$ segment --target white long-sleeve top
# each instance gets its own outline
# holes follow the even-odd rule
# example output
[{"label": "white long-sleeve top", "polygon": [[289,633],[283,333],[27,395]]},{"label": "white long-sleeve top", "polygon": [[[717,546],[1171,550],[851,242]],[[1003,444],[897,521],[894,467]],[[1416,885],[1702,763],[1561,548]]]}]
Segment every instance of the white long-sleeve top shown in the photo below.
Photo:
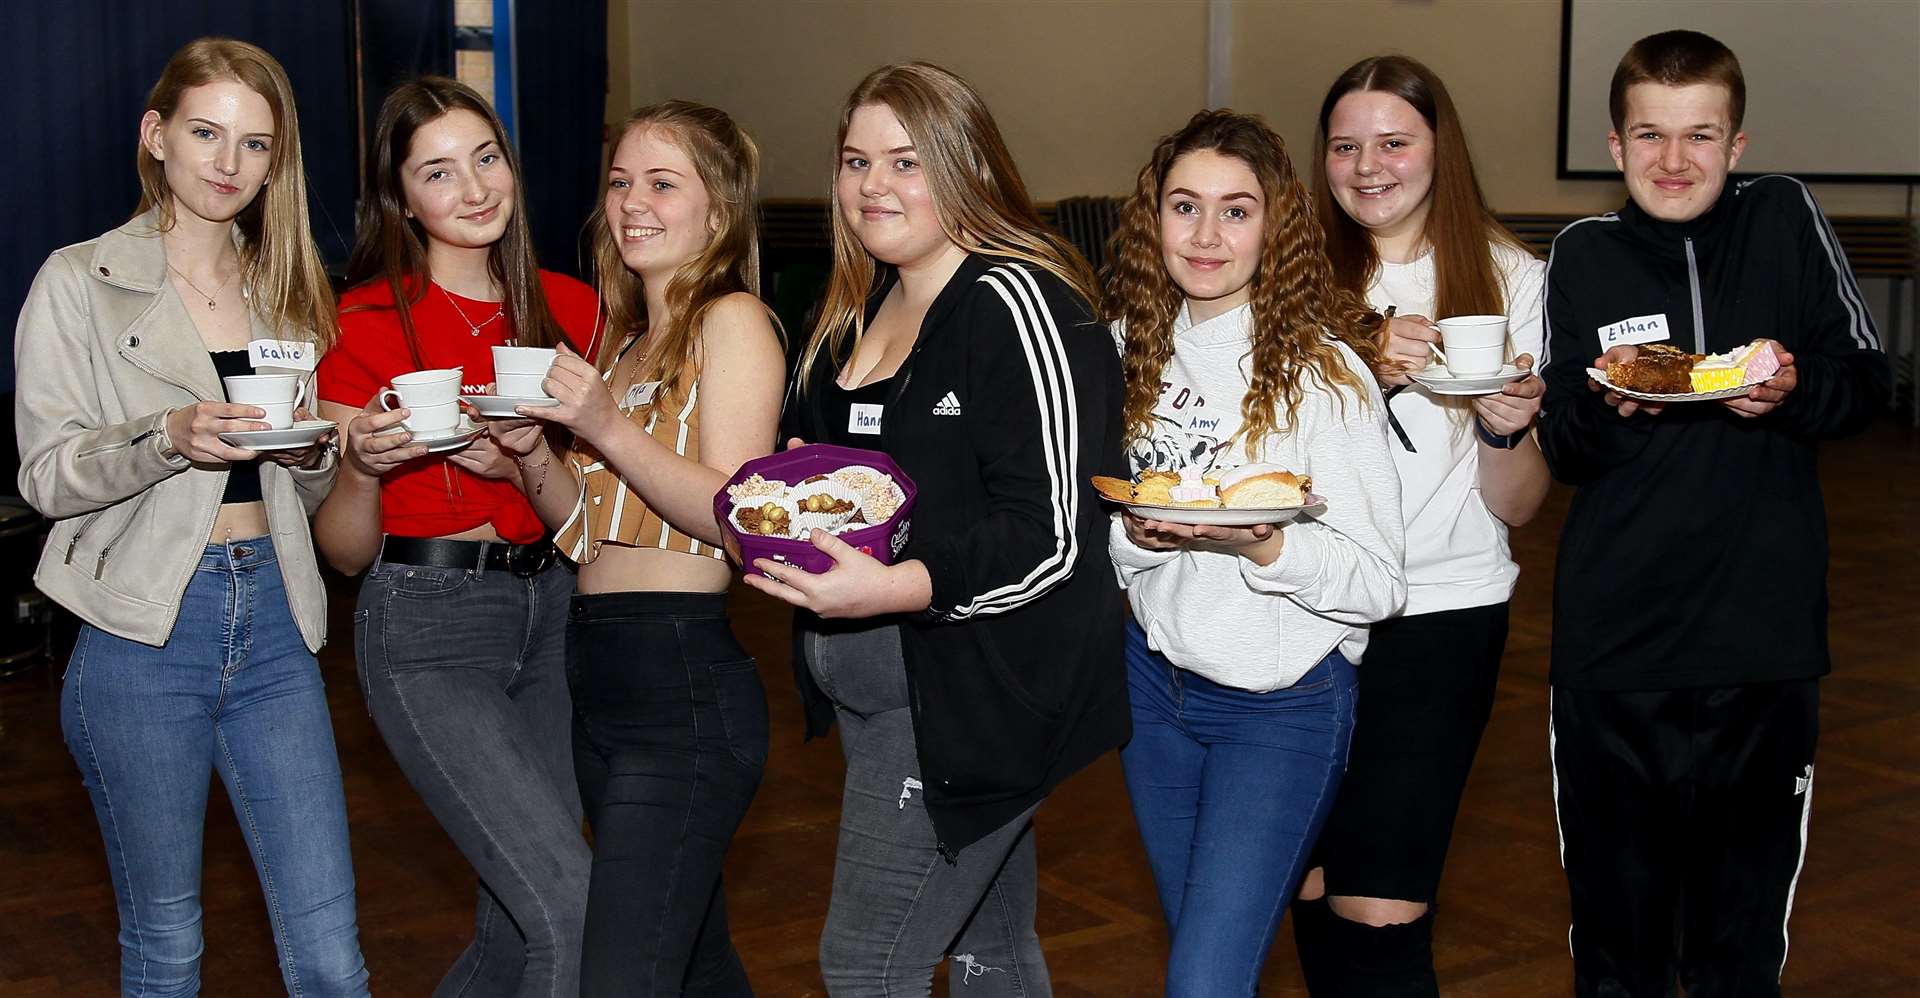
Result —
[{"label": "white long-sleeve top", "polygon": [[1267,567],[1237,555],[1206,551],[1151,551],[1132,545],[1115,515],[1109,545],[1120,581],[1151,646],[1175,664],[1221,684],[1259,693],[1289,687],[1337,646],[1351,662],[1361,662],[1370,623],[1398,613],[1406,598],[1399,478],[1387,445],[1385,408],[1378,388],[1356,354],[1336,342],[1342,360],[1360,376],[1361,394],[1342,387],[1337,394],[1309,379],[1295,422],[1259,441],[1252,458],[1234,437],[1241,425],[1240,408],[1249,383],[1251,308],[1248,304],[1195,326],[1184,304],[1175,321],[1175,352],[1162,376],[1164,386],[1149,436],[1132,444],[1129,455],[1134,470],[1198,465],[1204,471],[1221,470],[1259,459],[1311,477],[1314,492],[1326,500],[1325,512],[1287,522],[1281,555]]},{"label": "white long-sleeve top", "polygon": [[[1494,604],[1511,599],[1520,571],[1510,555],[1507,526],[1486,509],[1479,486],[1477,437],[1471,425],[1470,398],[1445,399],[1413,384],[1389,403],[1415,449],[1410,451],[1397,440],[1390,441],[1390,451],[1401,476],[1403,520],[1407,531],[1406,572],[1409,588],[1406,616]],[[1490,246],[1507,306],[1509,359],[1529,353],[1539,369],[1544,329],[1544,263],[1515,247],[1496,241]],[[1430,253],[1404,264],[1383,263],[1366,294],[1375,309],[1397,306],[1400,315],[1422,315],[1437,320],[1434,262]]]}]

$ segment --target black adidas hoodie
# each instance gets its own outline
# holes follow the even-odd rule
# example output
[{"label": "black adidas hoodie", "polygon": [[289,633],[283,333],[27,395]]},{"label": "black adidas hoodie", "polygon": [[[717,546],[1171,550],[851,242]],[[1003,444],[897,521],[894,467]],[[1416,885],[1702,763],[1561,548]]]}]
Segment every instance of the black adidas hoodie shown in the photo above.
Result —
[{"label": "black adidas hoodie", "polygon": [[[923,561],[932,580],[932,607],[900,625],[926,807],[945,851],[950,856],[1023,812],[1065,778],[1126,740],[1130,732],[1122,646],[1125,607],[1107,551],[1108,518],[1088,480],[1094,474],[1123,475],[1122,376],[1111,336],[1072,289],[1043,270],[1011,260],[969,255],[933,303],[885,401],[880,435],[864,445],[889,453],[919,488],[906,557]],[[844,358],[822,358],[789,401],[786,432],[810,441],[828,439],[822,402]],[[833,719],[832,706],[813,681],[796,643],[795,665],[811,736],[825,733]],[[898,275],[889,268],[881,273],[866,308],[869,323]],[[802,613],[795,627],[831,631],[837,624]]]},{"label": "black adidas hoodie", "polygon": [[[1788,176],[1767,176],[1730,186],[1708,212],[1686,223],[1661,223],[1630,203],[1620,212],[1577,221],[1556,238],[1550,258],[1545,306],[1549,331],[1543,374],[1548,389],[1539,424],[1541,446],[1554,476],[1577,488],[1561,539],[1556,567],[1551,679],[1558,686],[1594,690],[1673,689],[1816,677],[1829,671],[1826,625],[1827,533],[1815,459],[1817,441],[1857,432],[1887,403],[1892,373],[1837,238],[1804,185]],[[1622,417],[1588,386],[1587,367],[1611,345],[1662,330],[1673,345],[1697,353],[1722,353],[1760,337],[1780,341],[1796,358],[1799,385],[1777,409],[1759,418],[1745,418],[1717,402],[1668,404],[1662,414]]]}]

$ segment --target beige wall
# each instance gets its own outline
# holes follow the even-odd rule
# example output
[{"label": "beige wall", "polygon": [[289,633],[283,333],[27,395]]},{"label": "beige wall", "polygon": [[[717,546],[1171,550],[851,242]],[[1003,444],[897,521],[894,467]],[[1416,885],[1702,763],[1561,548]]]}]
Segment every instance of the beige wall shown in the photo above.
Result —
[{"label": "beige wall", "polygon": [[835,157],[833,144],[840,104],[861,76],[887,62],[926,58],[970,78],[988,101],[1034,195],[1044,201],[1075,194],[1122,192],[1156,138],[1204,103],[1205,5],[1197,2],[1023,2],[1019,0],[905,0],[901,2],[695,0],[633,0],[628,9],[624,51],[616,37],[610,62],[614,76],[626,72],[626,97],[636,103],[676,96],[700,100],[727,109],[749,130],[763,150],[763,191],[769,197],[825,197]]},{"label": "beige wall", "polygon": [[[839,102],[862,74],[885,62],[924,57],[971,78],[991,105],[1035,196],[1045,201],[1076,194],[1123,193],[1156,137],[1176,127],[1206,102],[1207,0],[610,0],[610,122],[635,104],[676,95],[706,101],[732,111],[760,142],[765,160],[763,191],[770,197],[824,197]],[[1616,207],[1624,196],[1618,183],[1555,179],[1560,7],[1558,0],[1233,0],[1230,104],[1263,114],[1281,131],[1297,158],[1310,142],[1319,99],[1337,72],[1363,56],[1397,50],[1429,62],[1446,80],[1465,119],[1483,185],[1500,211],[1581,213]],[[1889,185],[1823,185],[1815,190],[1830,214],[1902,213],[1906,188]]]}]

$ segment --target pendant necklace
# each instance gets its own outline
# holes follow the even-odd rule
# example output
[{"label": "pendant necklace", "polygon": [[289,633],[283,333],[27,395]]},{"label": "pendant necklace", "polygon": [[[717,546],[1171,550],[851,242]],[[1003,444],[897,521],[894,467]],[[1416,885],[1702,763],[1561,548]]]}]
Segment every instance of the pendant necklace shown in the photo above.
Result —
[{"label": "pendant necklace", "polygon": [[441,290],[443,295],[459,317],[469,328],[472,336],[478,337],[482,329],[504,315],[504,301],[500,303],[493,313],[478,323],[473,322],[463,311],[450,293],[435,281],[433,285]]}]

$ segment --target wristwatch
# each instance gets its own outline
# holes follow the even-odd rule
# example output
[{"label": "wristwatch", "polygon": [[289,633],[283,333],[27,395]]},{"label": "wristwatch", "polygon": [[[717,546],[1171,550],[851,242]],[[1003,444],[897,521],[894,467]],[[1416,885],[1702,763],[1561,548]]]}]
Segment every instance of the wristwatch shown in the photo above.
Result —
[{"label": "wristwatch", "polygon": [[1488,429],[1484,423],[1476,416],[1474,420],[1476,434],[1482,442],[1491,447],[1498,449],[1512,449],[1528,436],[1530,428],[1526,427],[1507,435],[1500,435]]}]

